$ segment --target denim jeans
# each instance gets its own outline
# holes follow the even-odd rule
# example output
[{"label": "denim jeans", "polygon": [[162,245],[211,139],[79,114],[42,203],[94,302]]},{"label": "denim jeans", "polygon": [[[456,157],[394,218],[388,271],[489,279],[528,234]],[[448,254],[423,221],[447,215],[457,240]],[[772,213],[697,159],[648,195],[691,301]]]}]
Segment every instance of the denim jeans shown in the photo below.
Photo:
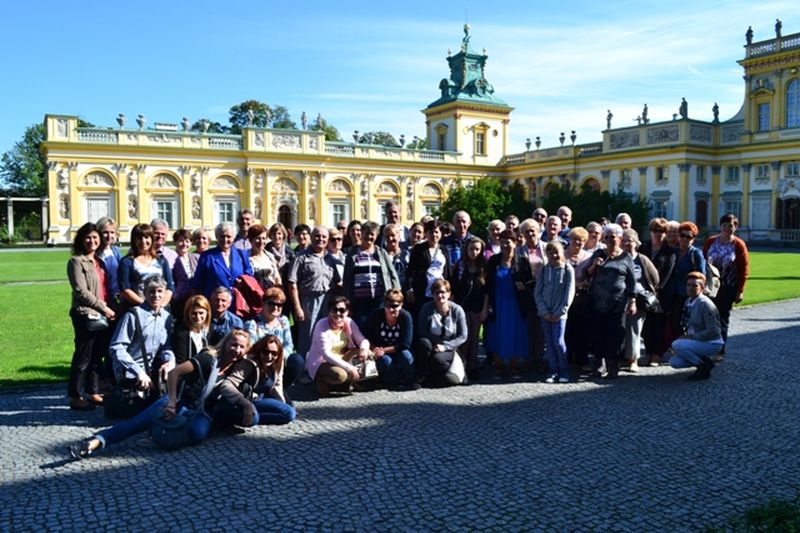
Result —
[{"label": "denim jeans", "polygon": [[254,418],[254,425],[258,424],[267,425],[281,425],[291,423],[296,417],[296,411],[293,407],[279,400],[272,398],[264,398],[253,402],[256,409],[256,415]]},{"label": "denim jeans", "polygon": [[564,336],[566,327],[566,316],[555,322],[550,322],[541,317],[541,325],[544,337],[550,373],[558,373],[566,376],[568,372],[568,365],[566,347]]},{"label": "denim jeans", "polygon": [[[161,413],[168,402],[168,395],[165,395],[141,412],[130,419],[124,420],[100,432],[96,435],[104,442],[104,448],[119,443],[132,436],[150,429],[154,417]],[[190,417],[189,440],[193,445],[203,441],[209,433],[211,426],[211,419],[204,414],[192,415],[193,411],[182,406],[178,410],[178,412]]]},{"label": "denim jeans", "polygon": [[674,368],[686,368],[700,365],[704,358],[709,359],[720,352],[723,346],[723,343],[713,342],[707,342],[688,339],[676,339],[672,344],[672,349],[674,353],[669,361],[670,365]]},{"label": "denim jeans", "polygon": [[385,354],[376,360],[376,364],[380,378],[388,385],[413,383],[415,376],[413,356],[409,350],[402,350],[401,352],[392,354]]}]

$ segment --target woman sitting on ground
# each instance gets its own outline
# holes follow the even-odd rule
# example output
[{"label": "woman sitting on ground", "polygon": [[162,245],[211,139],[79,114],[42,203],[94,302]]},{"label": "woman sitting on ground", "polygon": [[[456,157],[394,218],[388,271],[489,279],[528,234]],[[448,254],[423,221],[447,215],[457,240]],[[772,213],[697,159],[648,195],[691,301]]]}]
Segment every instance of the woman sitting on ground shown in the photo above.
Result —
[{"label": "woman sitting on ground", "polygon": [[287,391],[295,382],[303,372],[305,362],[302,356],[294,351],[294,347],[289,319],[282,313],[287,299],[284,292],[280,287],[271,287],[264,292],[263,301],[263,307],[260,321],[249,321],[247,325],[248,330],[254,343],[268,336],[275,336],[280,342],[284,360],[282,381],[284,390],[284,396],[288,399]]},{"label": "woman sitting on ground", "polygon": [[[221,395],[215,413],[215,421],[246,427],[259,424],[272,425],[288,424],[296,418],[296,411],[285,399],[282,380],[284,359],[282,346],[279,339],[273,335],[268,335],[250,347],[246,356],[235,364],[219,387]],[[235,413],[235,417],[222,413]],[[229,409],[219,409],[225,404]]]},{"label": "woman sitting on ground", "polygon": [[208,346],[208,336],[211,319],[211,310],[209,301],[202,295],[196,295],[191,297],[185,302],[181,325],[176,327],[172,335],[172,346],[176,364],[182,363],[197,355]]},{"label": "woman sitting on ground", "polygon": [[99,432],[92,437],[68,448],[73,457],[81,459],[89,456],[99,449],[111,446],[150,429],[155,416],[162,412],[167,419],[179,414],[190,416],[189,441],[194,444],[201,442],[209,433],[211,426],[211,419],[205,412],[196,416],[191,416],[196,410],[205,408],[200,401],[207,382],[215,365],[222,372],[222,359],[232,361],[243,357],[249,346],[249,336],[241,330],[236,330],[227,336],[216,349],[208,348],[171,370],[168,377],[167,394],[132,418],[120,422]]},{"label": "woman sitting on ground", "polygon": [[[113,308],[113,294],[111,290],[110,277],[105,265],[97,256],[101,241],[98,229],[93,223],[86,223],[78,230],[73,241],[72,255],[67,266],[67,272],[72,291],[72,299],[70,315],[74,331],[74,341],[75,349],[73,354],[68,385],[68,395],[71,409],[80,410],[89,410],[104,402],[99,392],[99,380],[103,356],[106,354],[112,332],[109,322],[117,316]],[[105,319],[105,325],[100,323]]]},{"label": "woman sitting on ground", "polygon": [[310,349],[306,357],[306,369],[311,379],[315,381],[320,397],[330,396],[331,386],[342,392],[352,392],[354,384],[362,377],[358,368],[344,359],[348,351],[358,348],[358,356],[363,359],[369,357],[370,342],[362,333],[355,321],[349,317],[350,303],[345,296],[336,296],[330,300],[328,316],[318,321],[313,329]]},{"label": "woman sitting on ground", "polygon": [[686,289],[687,295],[682,314],[681,323],[684,327],[681,336],[672,342],[671,350],[667,353],[670,357],[669,362],[673,368],[681,368],[696,367],[696,371],[689,376],[689,380],[706,380],[710,378],[711,371],[714,366],[713,357],[717,355],[724,345],[722,337],[719,313],[712,300],[702,293],[705,288],[706,278],[704,274],[695,271],[690,273],[686,277]]},{"label": "woman sitting on ground", "polygon": [[403,293],[398,289],[391,289],[385,293],[383,301],[383,308],[374,310],[368,318],[363,332],[369,340],[372,347],[380,379],[388,386],[401,390],[414,390],[420,387],[415,381],[414,360],[411,350],[413,331],[413,321],[409,312],[402,308],[404,300]]},{"label": "woman sitting on ground", "polygon": [[149,224],[138,224],[131,229],[131,249],[127,256],[121,259],[119,268],[120,298],[122,305],[125,309],[143,304],[145,301],[144,288],[145,281],[154,276],[159,276],[166,282],[166,289],[161,306],[166,307],[169,303],[175,290],[172,271],[166,258],[157,256],[156,250],[153,244],[155,236],[153,229]]},{"label": "woman sitting on ground", "polygon": [[423,305],[417,322],[418,338],[415,353],[415,364],[418,376],[435,384],[444,383],[452,385],[461,384],[454,375],[448,372],[453,362],[454,357],[460,357],[457,350],[467,339],[467,328],[465,312],[461,306],[450,301],[450,283],[443,279],[437,279],[431,286],[432,300]]}]

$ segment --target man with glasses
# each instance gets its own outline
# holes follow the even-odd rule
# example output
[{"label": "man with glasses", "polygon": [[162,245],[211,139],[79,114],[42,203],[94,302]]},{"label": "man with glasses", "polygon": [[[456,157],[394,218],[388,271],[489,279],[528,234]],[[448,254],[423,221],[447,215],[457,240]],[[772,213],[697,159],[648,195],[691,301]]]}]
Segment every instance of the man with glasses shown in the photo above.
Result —
[{"label": "man with glasses", "polygon": [[176,251],[171,249],[166,246],[166,241],[169,230],[169,226],[165,220],[157,218],[152,220],[150,224],[153,229],[154,235],[154,241],[153,245],[158,256],[166,259],[171,270],[173,268],[178,256]]},{"label": "man with glasses", "polygon": [[233,243],[233,247],[243,250],[251,250],[251,244],[247,236],[248,230],[255,222],[255,217],[250,209],[243,209],[238,214],[237,219],[238,233]]},{"label": "man with glasses", "polygon": [[532,214],[532,218],[536,221],[542,230],[541,233],[540,238],[544,236],[545,232],[546,223],[548,216],[548,212],[543,208],[539,207],[534,210]]},{"label": "man with glasses", "polygon": [[289,269],[288,274],[289,293],[297,328],[297,352],[304,355],[308,352],[311,342],[311,332],[325,304],[326,298],[332,287],[340,283],[340,277],[334,260],[327,252],[329,233],[326,227],[317,225],[311,233],[311,245],[296,256]]}]

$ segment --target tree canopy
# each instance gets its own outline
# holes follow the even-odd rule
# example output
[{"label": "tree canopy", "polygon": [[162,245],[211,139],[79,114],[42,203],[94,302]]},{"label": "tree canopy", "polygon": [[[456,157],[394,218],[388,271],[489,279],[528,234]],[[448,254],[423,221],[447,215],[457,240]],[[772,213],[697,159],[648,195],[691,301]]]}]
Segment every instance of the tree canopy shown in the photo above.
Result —
[{"label": "tree canopy", "polygon": [[392,134],[384,131],[372,131],[361,134],[357,141],[358,143],[365,144],[382,145],[392,147],[400,147],[399,143]]},{"label": "tree canopy", "polygon": [[485,239],[489,222],[495,219],[502,219],[513,213],[522,219],[528,217],[533,209],[533,204],[525,200],[524,188],[518,182],[505,189],[499,180],[491,178],[480,179],[475,185],[468,187],[459,185],[449,193],[446,199],[441,206],[438,214],[441,220],[450,221],[457,210],[463,210],[469,213],[472,223],[470,232]]},{"label": "tree canopy", "polygon": [[342,141],[342,139],[337,128],[332,125],[328,124],[326,120],[319,113],[309,129],[313,131],[324,131],[326,141]]},{"label": "tree canopy", "polygon": [[647,201],[625,192],[620,185],[615,191],[597,191],[586,185],[579,192],[573,187],[557,186],[549,191],[548,196],[544,199],[542,207],[550,214],[555,214],[558,208],[564,204],[573,210],[573,226],[585,226],[591,221],[598,221],[603,217],[613,221],[619,213],[627,213],[632,217],[633,225],[640,233],[647,227],[650,217],[651,204]]},{"label": "tree canopy", "polygon": [[[269,127],[272,120],[273,112],[269,105],[263,102],[256,100],[247,100],[239,104],[232,106],[229,111],[230,132],[234,134],[240,134],[243,128],[249,125],[256,127]],[[252,124],[250,124],[251,120],[251,113],[252,111]]]}]

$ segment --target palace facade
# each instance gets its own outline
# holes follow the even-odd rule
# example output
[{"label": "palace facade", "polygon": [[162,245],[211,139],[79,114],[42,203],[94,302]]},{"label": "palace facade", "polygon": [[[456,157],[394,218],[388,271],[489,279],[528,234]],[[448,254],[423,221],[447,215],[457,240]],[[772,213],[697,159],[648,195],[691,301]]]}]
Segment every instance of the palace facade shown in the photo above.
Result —
[{"label": "palace facade", "polygon": [[521,183],[532,201],[541,200],[554,185],[571,184],[606,190],[619,188],[652,201],[654,216],[695,221],[702,227],[714,227],[723,212],[738,213],[741,223],[740,234],[751,240],[798,242],[800,235],[800,33],[782,37],[779,26],[773,39],[755,42],[748,30],[745,57],[738,62],[744,68],[745,96],[741,110],[732,118],[720,122],[716,108],[712,122],[690,119],[685,103],[671,121],[651,123],[644,114],[637,126],[612,128],[610,115],[600,143],[579,144],[562,134],[559,147],[541,147],[538,138],[522,153],[510,153],[508,142],[511,107],[499,98],[485,76],[486,54],[473,51],[467,27],[458,53],[447,57],[451,75],[439,82],[440,97],[424,109],[429,150],[326,141],[323,132],[246,127],[240,136],[190,132],[187,118],[180,124],[155,124],[150,129],[140,114],[136,127],[130,128],[121,114],[115,128],[80,128],[76,116],[46,115],[46,140],[41,147],[47,162],[48,203],[47,240],[52,243],[67,242],[84,222],[106,216],[116,219],[124,240],[134,224],[157,217],[167,220],[172,228],[208,226],[234,219],[239,208],[251,208],[266,225],[276,220],[291,228],[298,223],[334,225],[341,219],[383,220],[382,206],[391,199],[400,203],[404,224],[414,221],[438,207],[451,188],[486,178]]}]

